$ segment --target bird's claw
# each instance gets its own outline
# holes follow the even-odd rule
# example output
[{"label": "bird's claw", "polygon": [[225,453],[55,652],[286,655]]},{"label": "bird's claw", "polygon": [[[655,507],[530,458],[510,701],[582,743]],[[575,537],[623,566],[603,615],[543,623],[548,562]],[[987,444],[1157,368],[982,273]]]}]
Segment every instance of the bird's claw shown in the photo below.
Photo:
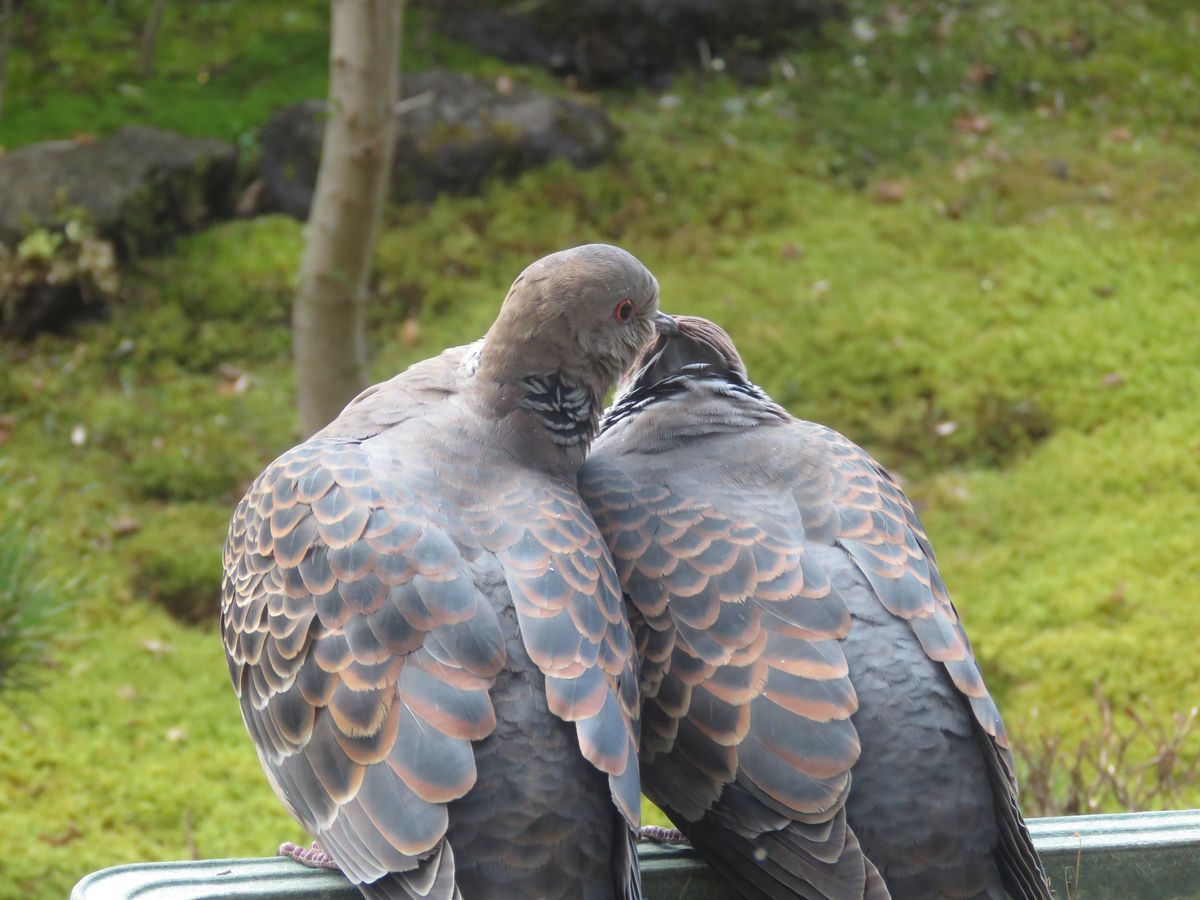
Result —
[{"label": "bird's claw", "polygon": [[667,844],[690,845],[690,841],[680,831],[659,826],[650,825],[641,827],[639,831],[639,840],[652,843]]},{"label": "bird's claw", "polygon": [[308,867],[340,871],[339,867],[328,853],[315,841],[307,848],[300,846],[289,841],[279,845],[276,855],[290,858],[299,863]]}]

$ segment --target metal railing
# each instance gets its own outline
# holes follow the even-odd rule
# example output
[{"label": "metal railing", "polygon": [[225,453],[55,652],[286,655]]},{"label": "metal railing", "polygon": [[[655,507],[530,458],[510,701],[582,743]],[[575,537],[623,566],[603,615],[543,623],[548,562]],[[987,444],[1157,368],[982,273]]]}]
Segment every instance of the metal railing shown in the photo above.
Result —
[{"label": "metal railing", "polygon": [[[1200,810],[1035,819],[1029,822],[1030,830],[1059,897],[1074,900],[1200,900]],[[75,886],[70,900],[221,900],[255,897],[270,900],[357,900],[359,894],[337,873],[306,868],[282,858],[132,864],[106,869],[87,876]],[[640,847],[645,900],[735,900],[736,894],[688,848],[648,845]]]}]

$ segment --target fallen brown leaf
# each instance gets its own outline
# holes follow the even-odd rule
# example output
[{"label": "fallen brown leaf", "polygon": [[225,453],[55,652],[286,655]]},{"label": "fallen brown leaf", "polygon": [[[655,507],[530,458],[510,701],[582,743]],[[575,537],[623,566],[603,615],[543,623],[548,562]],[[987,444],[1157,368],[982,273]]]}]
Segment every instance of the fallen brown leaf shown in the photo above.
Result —
[{"label": "fallen brown leaf", "polygon": [[907,187],[903,182],[892,180],[883,180],[877,184],[874,194],[874,200],[878,203],[898,203],[902,201],[906,195]]},{"label": "fallen brown leaf", "polygon": [[251,375],[237,367],[224,362],[219,368],[220,381],[217,388],[218,394],[224,396],[244,394],[252,383],[253,379]]},{"label": "fallen brown leaf", "polygon": [[984,134],[991,130],[992,124],[990,117],[980,114],[967,112],[959,115],[954,122],[955,128],[959,133]]},{"label": "fallen brown leaf", "polygon": [[57,835],[50,835],[44,833],[38,836],[43,842],[53,847],[61,847],[71,843],[80,838],[83,837],[83,833],[74,821],[70,821],[65,832]]},{"label": "fallen brown leaf", "polygon": [[1120,126],[1109,131],[1108,138],[1114,142],[1123,143],[1130,143],[1133,139],[1133,131],[1128,127],[1124,126]]},{"label": "fallen brown leaf", "polygon": [[110,520],[109,525],[110,529],[114,536],[121,537],[136,533],[142,528],[140,521],[129,515],[118,515]]},{"label": "fallen brown leaf", "polygon": [[408,346],[414,346],[420,341],[421,331],[418,320],[412,316],[404,320],[401,329],[401,342]]},{"label": "fallen brown leaf", "polygon": [[977,62],[968,67],[963,77],[968,83],[986,87],[991,85],[994,81],[997,73],[994,67],[982,62]]},{"label": "fallen brown leaf", "polygon": [[947,203],[939,203],[939,211],[949,219],[956,221],[961,219],[967,205],[964,199],[960,198]]}]

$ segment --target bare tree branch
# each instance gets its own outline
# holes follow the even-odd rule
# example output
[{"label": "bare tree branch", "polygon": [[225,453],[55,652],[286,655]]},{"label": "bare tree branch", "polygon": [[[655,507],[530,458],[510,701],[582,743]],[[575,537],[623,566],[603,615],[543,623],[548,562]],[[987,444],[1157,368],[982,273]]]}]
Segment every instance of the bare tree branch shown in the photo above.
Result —
[{"label": "bare tree branch", "polygon": [[3,24],[0,33],[0,114],[2,116],[5,91],[7,80],[7,65],[12,43],[12,38],[15,21],[15,15],[14,0],[3,0]]},{"label": "bare tree branch", "polygon": [[141,37],[140,58],[139,69],[142,77],[147,77],[153,74],[155,61],[156,44],[165,10],[167,0],[155,0],[151,13],[144,26]]}]

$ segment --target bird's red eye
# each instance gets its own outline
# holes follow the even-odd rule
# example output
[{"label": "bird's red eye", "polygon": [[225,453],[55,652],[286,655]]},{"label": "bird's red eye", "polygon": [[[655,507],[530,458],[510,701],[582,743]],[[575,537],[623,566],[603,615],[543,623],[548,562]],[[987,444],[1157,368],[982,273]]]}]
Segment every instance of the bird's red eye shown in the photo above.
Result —
[{"label": "bird's red eye", "polygon": [[632,319],[634,311],[634,304],[631,298],[623,298],[617,304],[614,309],[613,314],[614,319],[620,323],[627,323]]}]

